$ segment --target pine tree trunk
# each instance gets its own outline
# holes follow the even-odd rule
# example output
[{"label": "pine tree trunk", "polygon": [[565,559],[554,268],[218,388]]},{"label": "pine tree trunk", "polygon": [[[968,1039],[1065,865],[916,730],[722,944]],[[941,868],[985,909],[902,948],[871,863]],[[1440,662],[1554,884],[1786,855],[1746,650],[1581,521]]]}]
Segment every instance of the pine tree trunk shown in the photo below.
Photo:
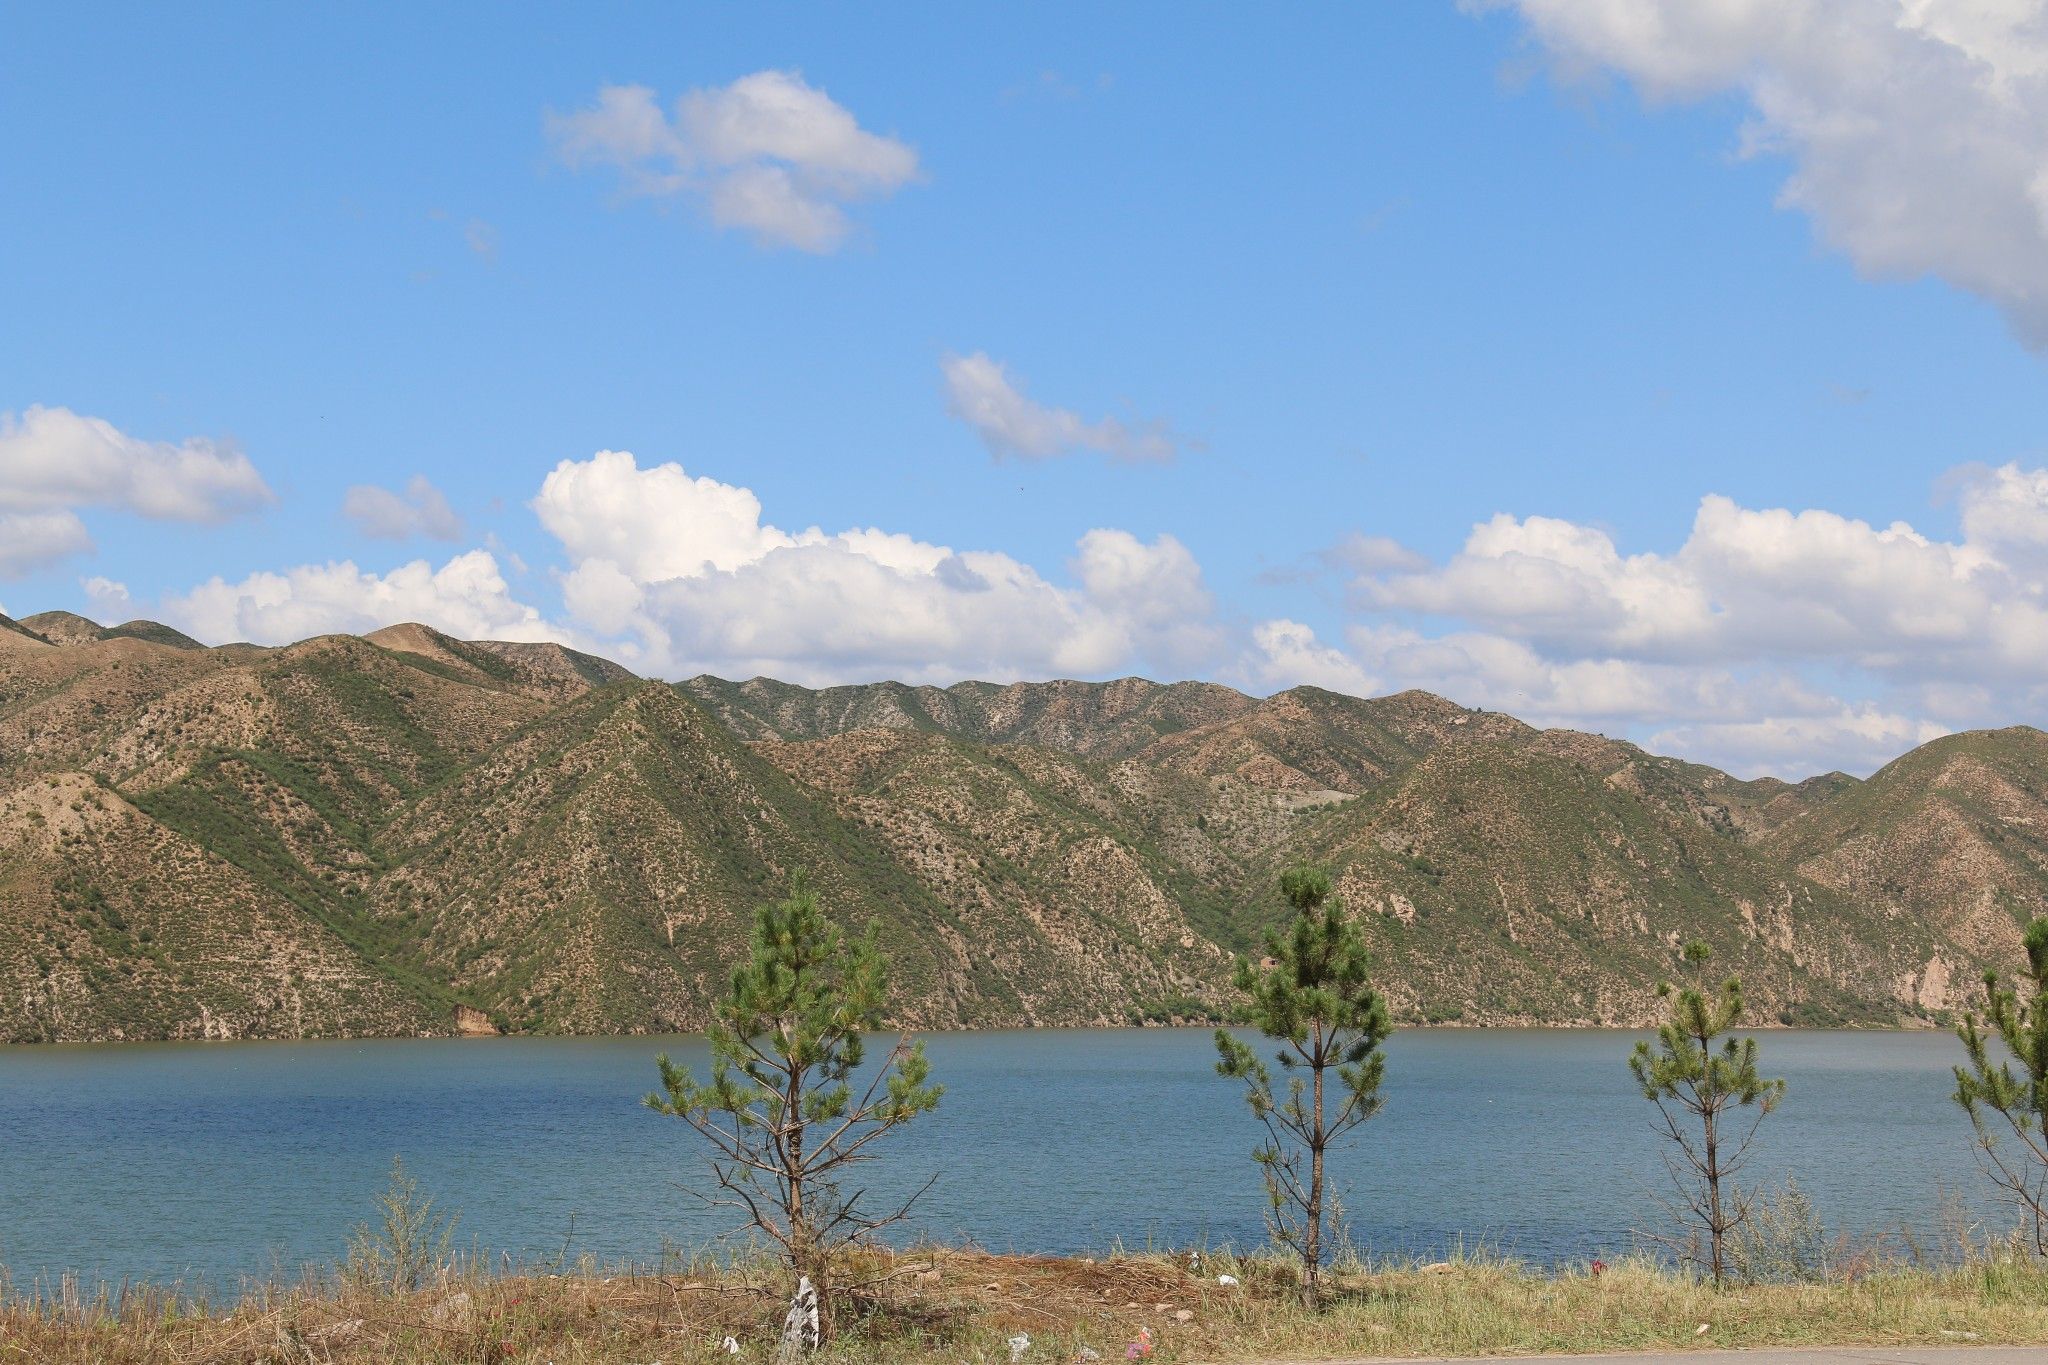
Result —
[{"label": "pine tree trunk", "polygon": [[1721,1174],[1718,1157],[1716,1118],[1711,1099],[1703,1114],[1704,1126],[1705,1175],[1709,1196],[1709,1221],[1712,1273],[1716,1289],[1722,1288],[1724,1273],[1724,1257],[1723,1242],[1725,1226],[1721,1193]]},{"label": "pine tree trunk", "polygon": [[817,1296],[820,1342],[830,1334],[831,1311],[825,1268],[816,1252],[809,1229],[805,1197],[804,1146],[805,1127],[800,1106],[802,1094],[802,1073],[792,1067],[785,1096],[784,1123],[790,1128],[786,1146],[785,1167],[792,1268],[798,1276],[810,1278]]},{"label": "pine tree trunk", "polygon": [[1320,1024],[1317,1028],[1315,1063],[1313,1073],[1313,1126],[1310,1143],[1311,1155],[1310,1193],[1304,1244],[1304,1302],[1311,1311],[1318,1309],[1320,1302],[1320,1272],[1324,1185],[1324,1151],[1327,1140],[1324,1125],[1324,1070]]},{"label": "pine tree trunk", "polygon": [[1324,1155],[1322,1146],[1318,1144],[1311,1149],[1311,1187],[1304,1246],[1304,1303],[1312,1311],[1319,1308]]}]

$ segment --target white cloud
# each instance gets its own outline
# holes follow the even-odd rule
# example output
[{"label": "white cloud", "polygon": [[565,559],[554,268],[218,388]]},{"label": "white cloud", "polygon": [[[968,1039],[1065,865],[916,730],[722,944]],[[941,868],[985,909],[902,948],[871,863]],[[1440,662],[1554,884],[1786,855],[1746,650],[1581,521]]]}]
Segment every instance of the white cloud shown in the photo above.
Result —
[{"label": "white cloud", "polygon": [[119,622],[132,616],[134,606],[131,594],[126,584],[99,575],[81,579],[80,586],[86,597],[90,615],[99,620]]},{"label": "white cloud", "polygon": [[1562,660],[1547,657],[1525,643],[1485,631],[1455,630],[1434,634],[1385,623],[1357,623],[1344,631],[1345,648],[1324,643],[1308,625],[1281,619],[1262,623],[1252,633],[1252,649],[1238,667],[1249,682],[1269,688],[1305,683],[1364,696],[1421,687],[1472,705],[1508,712],[1534,724],[1622,728],[1646,722],[1741,719],[1756,713],[1759,706],[1789,707],[1802,714],[1826,709],[1830,702],[1784,680],[1744,681],[1729,671],[1610,658]]},{"label": "white cloud", "polygon": [[1246,685],[1262,691],[1307,684],[1366,697],[1419,687],[1465,704],[1507,713],[1539,727],[1563,727],[1637,739],[1652,751],[1706,762],[1743,776],[1770,774],[1794,779],[1837,768],[1864,773],[1949,729],[1936,720],[1865,700],[1849,700],[1809,685],[1790,670],[1774,667],[1735,669],[1610,658],[1562,660],[1544,656],[1525,643],[1482,631],[1456,631],[1435,635],[1386,624],[1355,624],[1344,633],[1345,648],[1327,644],[1307,625],[1285,620],[1260,623],[1233,673]]},{"label": "white cloud", "polygon": [[2007,549],[2025,532],[2024,496],[2033,476],[2008,467],[1964,495],[1965,539],[1954,543],[1930,539],[1903,522],[1880,528],[1824,510],[1746,509],[1719,495],[1702,499],[1689,539],[1673,553],[1622,555],[1605,531],[1557,519],[1500,515],[1474,528],[1461,550],[1440,567],[1360,576],[1354,592],[1362,608],[1458,618],[1533,644],[1546,653],[1585,657],[1609,654],[1651,660],[1735,663],[1780,658],[1844,663],[1900,680],[1984,670],[2017,677],[2038,671],[2048,638],[2043,581]]},{"label": "white cloud", "polygon": [[2048,705],[2048,472],[2011,465],[1951,474],[1962,532],[1948,540],[1900,522],[1881,527],[1823,510],[1749,509],[1721,496],[1703,497],[1689,535],[1675,548],[1626,552],[1607,531],[1562,519],[1498,515],[1474,527],[1461,548],[1438,563],[1385,538],[1351,537],[1323,557],[1350,570],[1351,623],[1328,639],[1296,619],[1233,625],[1223,617],[1192,553],[1178,539],[1100,527],[1082,536],[1058,578],[997,550],[959,548],[876,527],[786,529],[771,522],[753,490],[613,450],[550,470],[530,506],[563,551],[555,571],[565,615],[553,622],[507,588],[499,555],[483,550],[373,573],[346,561],[213,581],[166,599],[164,615],[204,639],[276,642],[417,618],[461,636],[565,639],[657,676],[764,674],[811,685],[893,678],[920,683],[1149,672],[1168,677],[1215,675],[1263,691],[1305,682],[1365,696],[1418,687],[1544,724],[1602,731],[1746,774],[1868,768],[1950,728],[2025,719]]},{"label": "white cloud", "polygon": [[1427,558],[1390,537],[1352,533],[1317,556],[1326,564],[1360,573],[1400,569],[1420,569],[1428,564]]},{"label": "white cloud", "polygon": [[852,114],[794,72],[764,69],[724,86],[685,92],[670,117],[647,86],[604,86],[592,106],[568,115],[549,114],[546,125],[557,156],[568,166],[609,165],[620,171],[630,192],[651,196],[694,195],[702,199],[714,223],[747,231],[759,242],[817,252],[834,251],[851,229],[847,205],[889,195],[919,176],[917,153],[902,141],[863,130]]},{"label": "white cloud", "polygon": [[1691,99],[1731,90],[1744,96],[1753,115],[1741,138],[1745,155],[1786,155],[1793,165],[1779,202],[1810,214],[1822,238],[1872,276],[1908,278],[1930,273],[1993,301],[2031,345],[2048,346],[2048,14],[2030,0],[1466,0],[1471,8],[1515,7],[1568,74],[1604,69],[1619,71],[1651,99]]},{"label": "white cloud", "polygon": [[325,633],[366,633],[398,622],[419,621],[457,637],[529,640],[562,639],[563,632],[543,621],[538,611],[513,599],[493,555],[476,549],[453,557],[438,569],[419,559],[380,574],[363,571],[350,561],[300,566],[281,572],[257,572],[233,584],[217,576],[184,594],[170,593],[162,601],[167,621],[212,644],[243,640],[261,644],[283,644]]},{"label": "white cloud", "polygon": [[744,677],[758,672],[808,684],[896,677],[915,682],[1100,674],[1154,661],[1167,668],[1187,666],[1220,648],[1211,599],[1191,554],[1170,536],[1148,543],[1121,531],[1097,530],[1082,538],[1072,566],[1078,585],[1063,587],[1002,552],[957,549],[874,528],[789,532],[763,521],[760,500],[748,489],[689,474],[672,462],[642,469],[629,453],[605,451],[581,461],[563,461],[547,477],[532,506],[571,561],[561,583],[571,617],[632,665],[673,676],[706,670]]},{"label": "white cloud", "polygon": [[641,470],[630,452],[600,451],[586,461],[562,461],[549,473],[532,505],[544,527],[560,540],[573,560],[607,559],[639,582],[698,575],[714,569],[730,570],[759,559],[767,550],[792,543],[784,533],[761,524],[761,502],[750,490],[704,477],[691,478],[673,461]]},{"label": "white cloud", "polygon": [[0,413],[0,575],[17,576],[66,556],[91,550],[93,544],[77,512],[93,508],[117,510],[157,520],[215,524],[273,501],[270,490],[244,453],[201,437],[176,443],[146,441],[127,435],[107,422],[60,408],[32,406],[19,414]]},{"label": "white cloud", "polygon": [[412,476],[402,494],[374,485],[354,485],[347,490],[342,511],[360,533],[370,538],[399,540],[422,537],[451,541],[461,539],[465,532],[463,521],[453,510],[443,493],[423,475]]},{"label": "white cloud", "polygon": [[2024,563],[2032,573],[2048,568],[2043,556],[2048,556],[2048,469],[2025,469],[2010,463],[2002,467],[1968,466],[1956,471],[1948,482],[1956,493],[1965,538],[2004,559]]},{"label": "white cloud", "polygon": [[1388,690],[1381,678],[1368,671],[1360,661],[1320,641],[1312,627],[1287,619],[1274,619],[1259,623],[1252,629],[1252,647],[1237,666],[1240,677],[1255,691],[1270,691],[1305,685],[1358,696],[1372,696]]},{"label": "white cloud", "polygon": [[1653,751],[1683,757],[1701,756],[1742,773],[1766,773],[1794,779],[1836,769],[1864,775],[1911,749],[1949,732],[1936,722],[1887,711],[1871,703],[1842,703],[1827,714],[1808,716],[1766,716],[1755,720],[1695,723],[1656,731],[1646,741]]},{"label": "white cloud", "polygon": [[0,578],[17,578],[71,555],[89,552],[94,546],[81,520],[71,511],[16,512],[0,511]]},{"label": "white cloud", "polygon": [[1556,518],[1498,515],[1474,527],[1461,548],[1438,565],[1373,544],[1356,555],[1350,603],[1358,618],[1335,643],[1292,621],[1269,622],[1257,629],[1236,672],[1260,687],[1310,682],[1360,693],[1419,687],[1542,723],[1630,734],[1658,748],[1740,770],[1797,776],[1819,768],[1866,769],[1955,726],[2005,724],[2042,714],[2048,690],[2048,470],[2007,467],[1959,469],[1945,480],[1959,502],[1960,538],[1941,540],[1900,521],[1881,527],[1824,510],[1750,509],[1719,495],[1702,498],[1689,536],[1672,551],[1625,553],[1605,530]]},{"label": "white cloud", "polygon": [[566,615],[556,623],[513,595],[492,552],[474,549],[438,567],[420,559],[380,574],[344,561],[252,574],[236,583],[217,578],[164,599],[162,615],[204,640],[281,643],[320,633],[369,631],[398,621],[419,620],[459,636],[564,640],[611,655],[649,675],[677,677],[705,670],[742,677],[760,673],[811,684],[898,678],[917,682],[1104,675],[1149,665],[1172,675],[1206,667],[1225,646],[1211,595],[1189,550],[1169,535],[1147,542],[1121,530],[1097,529],[1080,538],[1065,584],[1002,552],[948,547],[878,528],[784,530],[764,521],[760,499],[750,489],[688,474],[673,462],[642,468],[629,452],[602,451],[584,460],[564,460],[547,475],[530,507],[565,552],[557,577]]},{"label": "white cloud", "polygon": [[1087,600],[1122,623],[1135,652],[1160,664],[1175,667],[1199,666],[1217,657],[1225,644],[1223,628],[1216,622],[1216,603],[1193,556],[1177,538],[1163,534],[1150,544],[1123,530],[1095,529],[1082,536],[1071,567]]},{"label": "white cloud", "polygon": [[46,510],[106,506],[161,520],[214,523],[272,502],[271,492],[245,454],[201,437],[175,443],[146,441],[124,434],[109,423],[64,409],[32,406],[18,416],[0,413],[0,510]]},{"label": "white cloud", "polygon": [[888,677],[920,682],[1098,674],[1128,665],[1132,639],[1115,619],[1004,554],[927,547],[937,555],[930,570],[895,564],[866,552],[857,536],[834,536],[774,550],[737,570],[646,585],[647,640],[667,645],[666,671],[772,675],[813,685]]},{"label": "white cloud", "polygon": [[1127,462],[1167,462],[1178,454],[1176,440],[1157,422],[1132,427],[1111,416],[1090,423],[1071,410],[1039,404],[1025,394],[1004,365],[980,351],[968,356],[947,355],[942,361],[950,412],[975,430],[992,456],[1039,460],[1091,450]]}]

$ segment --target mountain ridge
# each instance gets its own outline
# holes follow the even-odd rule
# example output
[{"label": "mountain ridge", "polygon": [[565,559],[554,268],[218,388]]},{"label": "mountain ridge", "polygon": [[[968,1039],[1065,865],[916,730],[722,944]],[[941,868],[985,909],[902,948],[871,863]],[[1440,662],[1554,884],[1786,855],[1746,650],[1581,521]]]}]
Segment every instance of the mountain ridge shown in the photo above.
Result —
[{"label": "mountain ridge", "polygon": [[1272,889],[1277,869],[1300,857],[1328,863],[1365,928],[1389,1002],[1404,1023],[1642,1024],[1683,940],[1704,937],[1744,980],[1760,1022],[1930,1025],[1957,1006],[1982,970],[2014,963],[2023,919],[2048,907],[2048,735],[2026,726],[1946,737],[1907,753],[1868,778],[1742,779],[1599,735],[1547,729],[1415,691],[1368,699],[1302,686],[1259,699],[1212,682],[877,683],[814,689],[768,679],[659,682],[559,644],[461,640],[415,622],[277,647],[206,647],[152,621],[106,627],[65,612],[0,621],[0,1040],[451,1033],[456,1010],[478,1011],[506,1031],[605,1033],[699,1028],[744,942],[747,913],[802,867],[848,922],[874,921],[898,969],[899,1022],[923,1028],[1124,1023],[1209,1018],[1228,1007],[1227,965],[1285,913]]}]

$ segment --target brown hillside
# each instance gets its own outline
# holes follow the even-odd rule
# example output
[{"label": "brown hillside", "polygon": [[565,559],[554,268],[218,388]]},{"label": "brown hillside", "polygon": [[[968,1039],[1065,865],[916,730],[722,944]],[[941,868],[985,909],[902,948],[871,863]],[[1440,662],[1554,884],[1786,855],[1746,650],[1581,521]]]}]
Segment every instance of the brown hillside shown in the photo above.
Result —
[{"label": "brown hillside", "polygon": [[2048,911],[2048,736],[2026,729],[1953,736],[1906,755],[1873,777],[1748,782],[1595,735],[1543,730],[1418,692],[1367,700],[1305,687],[1260,700],[1210,683],[1071,682],[825,688],[699,678],[672,688],[558,644],[464,641],[416,624],[271,648],[203,648],[163,626],[48,614],[0,624],[0,1039],[449,1032],[459,1006],[513,1030],[609,1032],[697,1027],[743,943],[749,909],[806,869],[843,920],[875,924],[896,966],[902,1020],[925,1026],[1089,1024],[1206,1017],[1225,1004],[1227,963],[1284,913],[1271,889],[1278,869],[1300,857],[1329,862],[1370,928],[1381,978],[1403,1021],[1633,1023],[1647,1018],[1679,942],[1701,936],[1743,975],[1758,1016],[1790,1022],[1928,1022],[1954,1007],[1984,966],[2011,964],[2024,918]]}]

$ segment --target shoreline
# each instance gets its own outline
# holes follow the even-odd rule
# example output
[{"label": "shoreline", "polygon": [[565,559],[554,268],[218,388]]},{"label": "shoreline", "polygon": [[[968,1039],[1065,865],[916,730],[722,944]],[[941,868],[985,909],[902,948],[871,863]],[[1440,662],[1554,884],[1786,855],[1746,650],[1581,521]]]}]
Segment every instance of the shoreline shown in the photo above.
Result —
[{"label": "shoreline", "polygon": [[[621,1042],[639,1039],[655,1041],[702,1038],[703,1034],[687,1032],[561,1033],[467,1033],[452,1031],[445,1033],[326,1035],[233,1038],[209,1037],[122,1038],[0,1041],[0,1056],[15,1051],[79,1048],[140,1048],[174,1046],[436,1042],[474,1044],[513,1042]],[[1117,1034],[1180,1032],[1212,1033],[1217,1028],[1244,1028],[1218,1020],[1209,1023],[1089,1025],[1017,1025],[985,1028],[879,1029],[872,1036],[883,1037],[905,1032],[918,1039],[1008,1035]],[[1657,1025],[1561,1024],[1485,1024],[1435,1023],[1397,1026],[1393,1037],[1416,1034],[1471,1035],[1524,1033],[1652,1036]],[[1902,1024],[1807,1026],[1772,1022],[1740,1026],[1736,1032],[1775,1036],[1794,1034],[1843,1035],[1927,1035],[1952,1033],[1953,1023],[1931,1022]]]}]

